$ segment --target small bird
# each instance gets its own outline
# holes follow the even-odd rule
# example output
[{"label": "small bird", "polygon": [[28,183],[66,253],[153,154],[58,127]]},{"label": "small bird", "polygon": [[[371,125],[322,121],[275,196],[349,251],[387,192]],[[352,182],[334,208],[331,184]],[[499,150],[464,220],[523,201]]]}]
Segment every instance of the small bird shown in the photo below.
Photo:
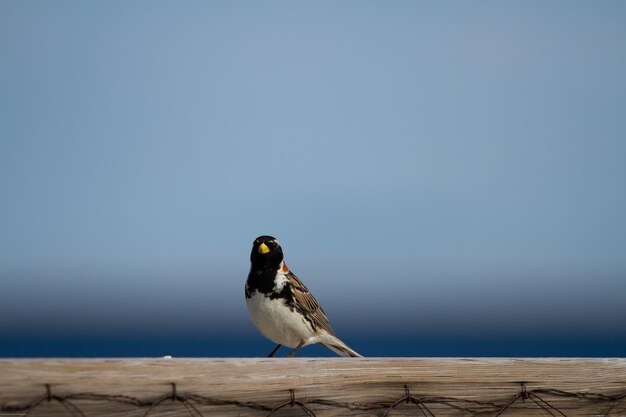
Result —
[{"label": "small bird", "polygon": [[278,344],[268,357],[272,357],[282,345],[293,349],[288,356],[292,357],[304,346],[318,343],[322,344],[341,356],[363,357],[337,338],[333,331],[326,315],[316,300],[306,287],[289,269],[284,261],[283,252],[278,240],[271,236],[260,236],[254,241],[251,253],[251,267],[245,287],[246,302],[251,319],[262,335]]}]

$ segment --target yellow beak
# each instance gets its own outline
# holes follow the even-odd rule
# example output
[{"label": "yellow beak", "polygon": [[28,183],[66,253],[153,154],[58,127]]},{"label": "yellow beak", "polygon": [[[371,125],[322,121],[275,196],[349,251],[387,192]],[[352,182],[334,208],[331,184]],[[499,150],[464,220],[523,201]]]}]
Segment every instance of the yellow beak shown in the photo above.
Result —
[{"label": "yellow beak", "polygon": [[270,252],[270,250],[268,246],[264,243],[263,243],[259,246],[258,251],[258,252],[262,254],[266,254]]}]

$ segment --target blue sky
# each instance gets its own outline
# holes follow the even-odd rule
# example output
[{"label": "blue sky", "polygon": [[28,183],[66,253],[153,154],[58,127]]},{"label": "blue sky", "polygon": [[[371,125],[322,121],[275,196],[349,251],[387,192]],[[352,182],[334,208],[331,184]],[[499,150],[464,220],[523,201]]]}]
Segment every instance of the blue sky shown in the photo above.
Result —
[{"label": "blue sky", "polygon": [[479,2],[156,2],[0,1],[0,291],[0,330],[4,334],[145,334],[174,333],[254,334],[242,299],[251,242],[259,234],[272,234],[282,241],[289,266],[313,290],[339,333],[386,334],[392,332],[493,335],[502,333],[611,335],[626,331],[626,135],[626,4],[618,1]]}]

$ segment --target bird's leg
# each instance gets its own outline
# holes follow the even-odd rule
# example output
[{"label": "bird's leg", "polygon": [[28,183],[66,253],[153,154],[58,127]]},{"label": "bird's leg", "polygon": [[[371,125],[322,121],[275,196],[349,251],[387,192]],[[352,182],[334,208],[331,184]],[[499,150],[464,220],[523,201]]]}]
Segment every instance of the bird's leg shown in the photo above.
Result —
[{"label": "bird's leg", "polygon": [[304,341],[302,341],[286,356],[289,357],[294,357],[300,348],[304,345]]},{"label": "bird's leg", "polygon": [[267,357],[273,357],[275,354],[279,349],[282,345],[281,344],[277,344],[277,345],[273,350]]}]

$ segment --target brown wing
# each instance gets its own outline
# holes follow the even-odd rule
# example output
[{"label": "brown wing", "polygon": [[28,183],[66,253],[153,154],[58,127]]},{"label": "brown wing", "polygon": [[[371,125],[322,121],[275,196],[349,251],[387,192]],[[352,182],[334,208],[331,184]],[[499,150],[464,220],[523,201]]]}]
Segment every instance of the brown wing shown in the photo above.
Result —
[{"label": "brown wing", "polygon": [[303,283],[299,280],[295,274],[289,272],[287,275],[291,285],[291,289],[297,306],[301,308],[314,323],[331,334],[334,335],[334,334],[327,317],[325,313],[314,297]]}]

